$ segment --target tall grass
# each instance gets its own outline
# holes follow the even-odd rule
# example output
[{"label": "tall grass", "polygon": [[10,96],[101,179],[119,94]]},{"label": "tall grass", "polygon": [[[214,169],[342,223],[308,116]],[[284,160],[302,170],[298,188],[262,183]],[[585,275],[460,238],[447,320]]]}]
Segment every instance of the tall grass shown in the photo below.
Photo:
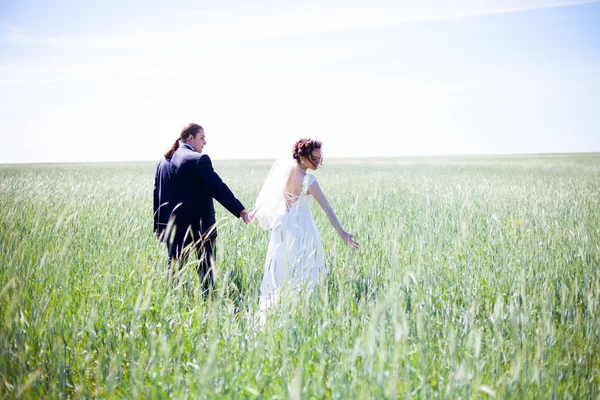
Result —
[{"label": "tall grass", "polygon": [[[330,274],[312,295],[287,296],[270,313],[264,328],[257,322],[258,295],[269,234],[255,225],[246,227],[219,206],[218,273],[216,293],[204,302],[193,267],[183,273],[193,284],[174,288],[165,283],[166,250],[153,238],[151,194],[154,164],[108,164],[0,166],[0,396],[6,398],[241,398],[600,398],[600,154],[570,155],[331,161],[316,175],[343,225],[358,236],[362,247],[355,252],[343,245],[316,204],[312,209],[322,236]],[[249,209],[269,168],[269,162],[215,162],[218,172]]]}]

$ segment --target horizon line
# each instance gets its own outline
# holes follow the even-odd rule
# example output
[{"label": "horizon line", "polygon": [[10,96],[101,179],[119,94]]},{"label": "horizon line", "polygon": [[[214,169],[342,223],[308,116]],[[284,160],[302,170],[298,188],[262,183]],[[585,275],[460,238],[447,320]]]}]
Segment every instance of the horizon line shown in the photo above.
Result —
[{"label": "horizon line", "polygon": [[[528,153],[502,153],[468,154],[447,154],[415,155],[387,156],[365,156],[343,157],[328,157],[328,159],[340,161],[358,159],[362,160],[375,159],[411,159],[426,158],[430,159],[441,158],[459,158],[463,157],[470,158],[482,158],[486,157],[490,158],[497,157],[520,157],[541,156],[600,155],[600,151],[575,151],[573,152],[550,152]],[[110,161],[43,161],[7,163],[0,162],[0,167],[11,166],[32,166],[55,165],[92,164],[123,164],[156,163],[158,160],[114,160]],[[279,158],[258,158],[254,159],[246,158],[213,158],[212,161],[217,161],[260,162],[277,160]]]}]

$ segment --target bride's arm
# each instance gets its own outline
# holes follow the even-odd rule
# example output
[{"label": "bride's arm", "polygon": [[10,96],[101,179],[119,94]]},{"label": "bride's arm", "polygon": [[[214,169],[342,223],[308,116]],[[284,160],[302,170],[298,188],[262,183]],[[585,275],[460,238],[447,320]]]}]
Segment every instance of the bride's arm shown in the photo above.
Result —
[{"label": "bride's arm", "polygon": [[310,187],[308,191],[315,199],[319,204],[326,214],[331,224],[340,236],[344,242],[352,247],[357,248],[359,244],[354,240],[355,236],[351,234],[344,231],[337,218],[333,210],[323,192],[320,187],[316,180]]}]

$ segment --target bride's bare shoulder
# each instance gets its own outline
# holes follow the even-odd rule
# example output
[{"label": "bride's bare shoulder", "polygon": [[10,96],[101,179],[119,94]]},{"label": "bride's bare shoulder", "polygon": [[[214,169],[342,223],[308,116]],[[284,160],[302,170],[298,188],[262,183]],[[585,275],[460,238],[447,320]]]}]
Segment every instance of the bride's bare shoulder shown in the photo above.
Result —
[{"label": "bride's bare shoulder", "polygon": [[289,176],[288,181],[286,185],[286,191],[293,194],[298,195],[300,194],[302,189],[304,178],[303,173],[295,168],[293,168]]}]

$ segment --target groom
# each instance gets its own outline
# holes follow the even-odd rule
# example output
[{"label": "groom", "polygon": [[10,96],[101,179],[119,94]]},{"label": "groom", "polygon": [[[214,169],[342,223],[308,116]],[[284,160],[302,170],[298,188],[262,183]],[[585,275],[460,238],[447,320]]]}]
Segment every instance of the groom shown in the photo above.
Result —
[{"label": "groom", "polygon": [[[247,225],[251,222],[249,213],[214,170],[209,156],[201,152],[206,144],[204,129],[198,124],[191,123],[184,127],[180,135],[171,148],[157,164],[154,187],[154,230],[159,240],[167,245],[169,262],[167,279],[179,270],[191,251],[195,252],[198,259],[197,270],[205,297],[214,285],[215,258],[216,222],[213,199],[215,199],[236,217],[241,217]],[[177,270],[173,271],[174,266]]]}]

